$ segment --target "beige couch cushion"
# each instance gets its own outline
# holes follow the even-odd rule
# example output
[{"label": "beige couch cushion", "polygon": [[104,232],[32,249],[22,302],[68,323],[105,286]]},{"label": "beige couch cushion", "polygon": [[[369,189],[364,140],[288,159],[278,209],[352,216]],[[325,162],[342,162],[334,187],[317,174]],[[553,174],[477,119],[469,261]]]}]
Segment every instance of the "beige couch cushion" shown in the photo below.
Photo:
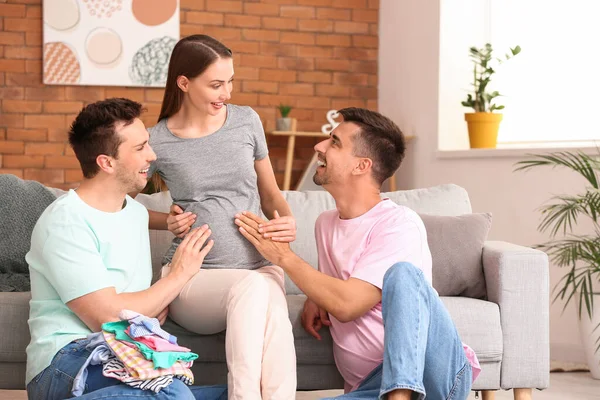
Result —
[{"label": "beige couch cushion", "polygon": [[486,290],[482,259],[483,246],[491,226],[492,218],[490,213],[480,214],[466,214],[459,216],[447,216],[420,214],[427,232],[428,243],[432,256],[433,268],[433,286],[441,296],[463,296],[473,298],[485,298]]},{"label": "beige couch cushion", "polygon": [[25,349],[30,341],[29,327],[27,323],[29,315],[29,303],[31,296],[31,292],[0,292],[0,319],[2,322],[0,330],[0,362],[25,362],[26,358]]}]

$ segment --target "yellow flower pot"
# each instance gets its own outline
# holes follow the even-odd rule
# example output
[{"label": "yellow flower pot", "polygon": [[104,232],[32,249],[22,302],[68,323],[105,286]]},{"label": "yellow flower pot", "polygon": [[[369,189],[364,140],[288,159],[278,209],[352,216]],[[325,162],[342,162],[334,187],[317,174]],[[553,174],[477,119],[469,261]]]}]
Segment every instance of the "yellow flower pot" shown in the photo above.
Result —
[{"label": "yellow flower pot", "polygon": [[465,113],[465,117],[468,127],[470,147],[473,148],[496,148],[499,126],[502,119],[503,115],[489,112],[477,112],[475,113]]}]

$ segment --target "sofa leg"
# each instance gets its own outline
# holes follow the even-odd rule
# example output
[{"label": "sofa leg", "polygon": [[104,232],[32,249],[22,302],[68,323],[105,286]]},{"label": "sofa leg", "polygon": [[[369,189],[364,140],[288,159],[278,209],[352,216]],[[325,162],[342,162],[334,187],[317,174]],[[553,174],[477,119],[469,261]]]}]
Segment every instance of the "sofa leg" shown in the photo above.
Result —
[{"label": "sofa leg", "polygon": [[482,393],[482,400],[494,400],[495,398],[495,393],[497,392],[490,390],[483,390]]},{"label": "sofa leg", "polygon": [[530,388],[517,388],[513,389],[514,396],[514,400],[531,400],[532,398],[532,389]]}]

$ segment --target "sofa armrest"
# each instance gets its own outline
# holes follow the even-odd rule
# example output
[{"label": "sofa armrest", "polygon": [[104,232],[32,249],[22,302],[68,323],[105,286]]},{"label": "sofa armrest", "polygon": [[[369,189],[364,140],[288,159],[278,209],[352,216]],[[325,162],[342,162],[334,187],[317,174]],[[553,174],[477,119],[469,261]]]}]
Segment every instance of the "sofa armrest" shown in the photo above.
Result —
[{"label": "sofa armrest", "polygon": [[499,305],[503,340],[503,354],[500,386],[504,389],[523,388],[547,388],[549,384],[549,267],[548,256],[541,251],[501,241],[486,241],[483,250],[483,264],[488,300]]}]

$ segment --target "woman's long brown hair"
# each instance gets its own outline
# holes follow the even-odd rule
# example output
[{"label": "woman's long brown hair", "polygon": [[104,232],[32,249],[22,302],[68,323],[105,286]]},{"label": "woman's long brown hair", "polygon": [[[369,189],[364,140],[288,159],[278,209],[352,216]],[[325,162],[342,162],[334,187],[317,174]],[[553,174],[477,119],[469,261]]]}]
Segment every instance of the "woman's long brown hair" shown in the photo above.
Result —
[{"label": "woman's long brown hair", "polygon": [[[232,51],[217,40],[207,35],[202,35],[198,34],[185,37],[180,40],[174,47],[170,59],[164,95],[158,121],[159,122],[163,119],[171,117],[179,111],[182,105],[184,92],[178,87],[177,80],[180,75],[192,79],[200,75],[219,58],[232,58]],[[160,191],[167,190],[165,183],[158,174],[153,174],[152,179],[155,191]]]},{"label": "woman's long brown hair", "polygon": [[178,87],[177,82],[178,76],[184,76],[191,80],[200,75],[212,64],[219,58],[232,58],[232,51],[215,39],[206,35],[191,35],[180,40],[175,46],[171,55],[169,65],[164,96],[158,121],[172,116],[180,110],[183,100],[183,91]]}]

